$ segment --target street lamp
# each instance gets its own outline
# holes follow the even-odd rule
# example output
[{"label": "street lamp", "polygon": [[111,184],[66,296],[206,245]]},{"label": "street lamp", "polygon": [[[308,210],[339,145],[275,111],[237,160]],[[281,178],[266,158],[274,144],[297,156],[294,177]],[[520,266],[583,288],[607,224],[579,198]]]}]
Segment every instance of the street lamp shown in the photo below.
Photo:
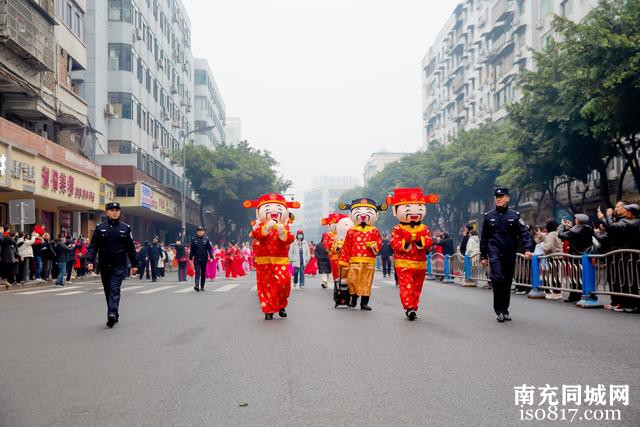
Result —
[{"label": "street lamp", "polygon": [[203,133],[211,130],[215,128],[215,124],[210,126],[208,126],[195,129],[183,134],[182,136],[183,160],[182,164],[183,168],[181,199],[182,206],[181,213],[181,240],[184,242],[186,239],[186,141],[188,136],[195,133]]}]

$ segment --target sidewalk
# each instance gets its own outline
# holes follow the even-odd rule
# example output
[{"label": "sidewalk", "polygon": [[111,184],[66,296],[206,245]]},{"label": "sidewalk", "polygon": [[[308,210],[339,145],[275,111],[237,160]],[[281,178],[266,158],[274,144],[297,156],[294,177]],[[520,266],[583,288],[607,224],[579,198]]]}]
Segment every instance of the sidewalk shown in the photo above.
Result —
[{"label": "sidewalk", "polygon": [[[0,293],[10,291],[21,289],[27,289],[38,288],[42,287],[53,286],[56,280],[54,279],[48,282],[46,281],[36,282],[38,281],[28,281],[23,284],[16,284],[15,286],[7,285],[0,285]],[[80,282],[80,283],[93,280],[99,280],[101,276],[88,274],[78,278],[72,279],[71,283],[65,281],[65,285],[70,284],[76,283]]]}]

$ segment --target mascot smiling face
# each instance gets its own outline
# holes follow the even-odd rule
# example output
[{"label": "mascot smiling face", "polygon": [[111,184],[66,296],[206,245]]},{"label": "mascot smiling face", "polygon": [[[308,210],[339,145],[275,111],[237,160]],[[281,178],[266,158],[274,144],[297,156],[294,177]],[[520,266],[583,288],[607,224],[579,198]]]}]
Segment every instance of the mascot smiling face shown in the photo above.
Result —
[{"label": "mascot smiling face", "polygon": [[378,211],[387,211],[387,204],[383,204],[378,206],[374,200],[367,198],[353,200],[351,204],[341,203],[339,206],[341,210],[350,210],[350,216],[354,224],[364,226],[368,225],[371,226],[375,224],[378,218]]},{"label": "mascot smiling face", "polygon": [[336,238],[339,240],[344,240],[348,231],[354,226],[354,224],[350,217],[346,217],[344,218],[343,218],[336,224],[337,232]]},{"label": "mascot smiling face", "polygon": [[260,207],[256,209],[256,214],[257,218],[260,223],[265,224],[271,221],[275,221],[279,224],[287,224],[289,220],[289,213],[288,208],[284,205],[280,203],[263,203]]},{"label": "mascot smiling face", "polygon": [[421,222],[424,218],[426,213],[426,208],[425,204],[419,203],[410,203],[408,204],[404,204],[394,205],[392,211],[394,216],[402,223],[417,223]]}]

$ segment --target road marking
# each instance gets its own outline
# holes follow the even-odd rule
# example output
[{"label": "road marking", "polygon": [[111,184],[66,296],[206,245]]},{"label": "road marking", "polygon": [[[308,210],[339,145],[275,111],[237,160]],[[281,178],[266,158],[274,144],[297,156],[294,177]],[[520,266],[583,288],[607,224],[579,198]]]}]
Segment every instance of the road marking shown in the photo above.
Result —
[{"label": "road marking", "polygon": [[138,294],[149,294],[159,292],[168,289],[176,287],[175,285],[171,285],[169,286],[162,286],[155,288],[139,292],[136,293]]},{"label": "road marking", "polygon": [[21,292],[15,294],[19,295],[31,295],[43,293],[55,292],[59,292],[73,289],[77,289],[81,287],[79,286],[70,286],[66,287],[63,287],[51,289],[44,289],[33,291]]},{"label": "road marking", "polygon": [[60,293],[54,294],[57,296],[62,296],[73,295],[77,294],[86,293],[87,291],[80,290],[78,291],[73,291]]},{"label": "road marking", "polygon": [[226,292],[239,286],[238,284],[228,284],[226,285],[219,287],[221,288],[214,289],[213,293],[214,292]]},{"label": "road marking", "polygon": [[121,288],[121,291],[127,291],[141,288],[145,288],[144,287],[143,285],[137,285],[133,286],[125,287]]},{"label": "road marking", "polygon": [[175,291],[173,292],[177,294],[192,292],[196,292],[195,291],[193,287],[190,287],[182,289]]},{"label": "road marking", "polygon": [[251,289],[252,293],[253,292],[257,291],[257,285],[254,285]]}]

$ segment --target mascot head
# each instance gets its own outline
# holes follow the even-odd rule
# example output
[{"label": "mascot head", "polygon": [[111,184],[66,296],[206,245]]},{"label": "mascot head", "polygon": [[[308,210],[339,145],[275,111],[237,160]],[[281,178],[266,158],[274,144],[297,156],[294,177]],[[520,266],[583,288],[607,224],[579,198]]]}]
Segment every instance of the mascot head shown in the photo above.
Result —
[{"label": "mascot head", "polygon": [[322,219],[321,221],[321,225],[329,227],[329,231],[335,233],[337,229],[337,225],[340,220],[347,217],[347,215],[340,213],[331,213],[327,217]]},{"label": "mascot head", "polygon": [[289,209],[295,209],[301,206],[300,202],[294,201],[286,201],[285,197],[279,194],[274,193],[261,196],[258,200],[248,200],[243,203],[243,208],[256,208],[256,217],[257,221],[263,224],[273,220],[282,225],[287,225],[290,220],[290,216]]},{"label": "mascot head", "polygon": [[375,224],[378,218],[378,211],[386,211],[388,207],[386,203],[377,206],[374,200],[367,198],[362,198],[360,199],[354,199],[351,204],[344,203],[340,203],[339,208],[342,210],[350,210],[350,216],[354,224],[358,224],[362,226]]},{"label": "mascot head", "polygon": [[433,204],[438,203],[439,198],[436,194],[424,195],[422,190],[418,188],[402,188],[398,189],[394,189],[394,194],[387,196],[386,203],[393,206],[392,211],[393,215],[402,223],[409,223],[416,224],[421,222],[424,218],[426,214],[426,204]]},{"label": "mascot head", "polygon": [[341,219],[340,219],[336,225],[337,232],[336,238],[339,240],[344,240],[348,231],[354,226],[354,224],[350,217],[346,216]]}]

